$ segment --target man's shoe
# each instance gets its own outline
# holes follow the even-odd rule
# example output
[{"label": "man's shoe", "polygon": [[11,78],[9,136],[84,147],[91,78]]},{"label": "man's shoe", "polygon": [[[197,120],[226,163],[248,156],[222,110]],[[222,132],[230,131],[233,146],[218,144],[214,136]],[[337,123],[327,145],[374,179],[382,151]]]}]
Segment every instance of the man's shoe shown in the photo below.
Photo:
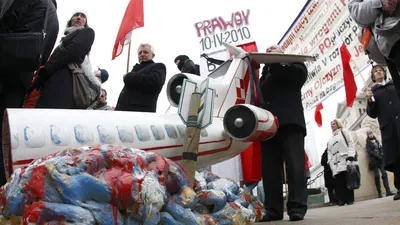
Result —
[{"label": "man's shoe", "polygon": [[391,196],[393,196],[395,194],[390,191],[387,192],[386,193],[386,197]]},{"label": "man's shoe", "polygon": [[281,217],[279,217],[271,216],[267,214],[263,216],[263,218],[258,222],[267,222],[276,221],[283,220],[283,216]]},{"label": "man's shoe", "polygon": [[294,213],[294,214],[289,215],[290,221],[299,221],[304,219],[304,215],[298,213]]},{"label": "man's shoe", "polygon": [[396,196],[395,194],[393,199],[395,200],[399,200],[400,198],[400,192],[399,190],[396,194]]}]

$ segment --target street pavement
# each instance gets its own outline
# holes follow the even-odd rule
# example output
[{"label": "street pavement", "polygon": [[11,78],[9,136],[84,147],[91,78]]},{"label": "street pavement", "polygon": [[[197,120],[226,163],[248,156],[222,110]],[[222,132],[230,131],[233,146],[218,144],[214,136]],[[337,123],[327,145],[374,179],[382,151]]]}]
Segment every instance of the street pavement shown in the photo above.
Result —
[{"label": "street pavement", "polygon": [[256,223],[256,225],[261,224],[270,225],[281,224],[304,225],[355,225],[400,225],[400,200],[396,201],[393,201],[393,197],[387,197],[383,198],[357,202],[353,205],[337,206],[332,206],[309,209],[304,220],[296,222],[290,222],[288,217],[286,214],[283,221],[279,221],[260,223]]}]

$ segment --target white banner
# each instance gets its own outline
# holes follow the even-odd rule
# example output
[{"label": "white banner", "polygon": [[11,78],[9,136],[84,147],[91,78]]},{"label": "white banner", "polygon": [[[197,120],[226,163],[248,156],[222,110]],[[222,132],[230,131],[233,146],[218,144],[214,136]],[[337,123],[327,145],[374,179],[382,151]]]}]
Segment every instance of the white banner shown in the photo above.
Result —
[{"label": "white banner", "polygon": [[318,61],[305,63],[308,69],[308,78],[302,89],[302,101],[305,112],[310,109],[330,95],[343,85],[343,73],[341,60],[337,43],[339,37],[346,45],[352,57],[351,65],[355,76],[368,64],[368,57],[364,54],[362,46],[357,36],[360,28],[351,18],[347,6],[348,0],[328,0],[324,1],[316,0],[310,0],[304,9],[279,43],[286,53],[303,54],[314,55]]},{"label": "white banner", "polygon": [[[223,45],[224,42],[236,45],[240,45],[250,43],[254,41],[252,34],[249,27],[249,20],[250,10],[233,12],[230,18],[224,18],[221,16],[201,21],[194,24],[199,41],[199,46],[200,54],[206,53],[209,57],[225,61],[225,60],[229,59],[229,53]],[[200,71],[202,76],[206,76],[216,69],[219,66],[209,62],[203,57],[200,58]]]}]

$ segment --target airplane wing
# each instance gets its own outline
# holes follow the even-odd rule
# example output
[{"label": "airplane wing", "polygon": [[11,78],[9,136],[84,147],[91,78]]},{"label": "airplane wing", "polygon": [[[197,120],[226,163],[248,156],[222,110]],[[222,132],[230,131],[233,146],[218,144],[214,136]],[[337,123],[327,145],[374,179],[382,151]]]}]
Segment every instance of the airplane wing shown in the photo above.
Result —
[{"label": "airplane wing", "polygon": [[260,64],[274,63],[289,62],[299,62],[312,61],[316,61],[315,57],[314,56],[306,55],[288,54],[278,53],[247,53],[248,56],[255,61]]}]

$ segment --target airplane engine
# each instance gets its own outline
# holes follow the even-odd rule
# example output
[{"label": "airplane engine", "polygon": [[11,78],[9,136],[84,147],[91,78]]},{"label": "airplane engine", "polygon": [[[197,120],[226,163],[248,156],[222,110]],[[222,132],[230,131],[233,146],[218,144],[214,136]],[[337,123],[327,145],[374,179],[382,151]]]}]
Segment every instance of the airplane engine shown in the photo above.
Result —
[{"label": "airplane engine", "polygon": [[177,107],[179,104],[180,97],[182,89],[182,87],[184,79],[188,79],[193,82],[197,83],[199,86],[203,80],[207,77],[203,77],[195,75],[184,73],[179,73],[170,78],[168,82],[167,87],[167,96],[169,101],[172,106]]},{"label": "airplane engine", "polygon": [[266,140],[272,138],[276,133],[279,126],[277,118],[270,112],[261,108],[252,105],[246,104],[238,104],[240,105],[235,105],[228,109],[224,116],[223,121],[224,129],[228,136],[235,140],[249,142]]}]

